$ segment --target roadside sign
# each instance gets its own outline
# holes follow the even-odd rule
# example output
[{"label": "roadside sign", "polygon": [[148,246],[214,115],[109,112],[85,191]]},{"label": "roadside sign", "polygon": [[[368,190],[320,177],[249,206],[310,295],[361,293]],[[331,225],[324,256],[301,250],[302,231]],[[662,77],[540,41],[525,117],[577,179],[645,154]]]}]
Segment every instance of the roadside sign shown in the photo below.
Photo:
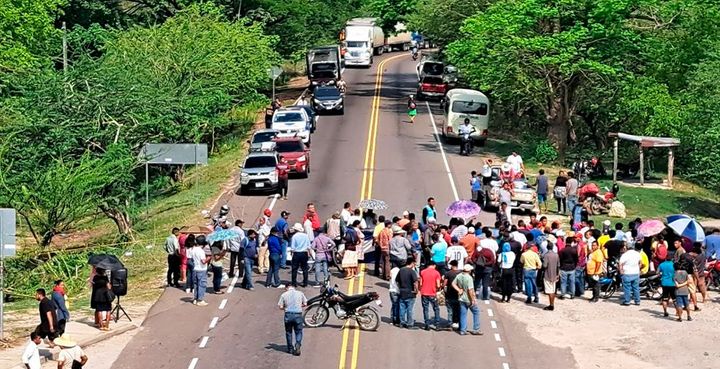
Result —
[{"label": "roadside sign", "polygon": [[271,79],[277,79],[282,73],[282,68],[278,66],[274,66],[268,69],[268,74]]},{"label": "roadside sign", "polygon": [[145,145],[141,154],[149,164],[185,164],[189,165],[194,164],[198,164],[207,165],[208,161],[208,149],[207,144],[157,144],[149,143]]},{"label": "roadside sign", "polygon": [[2,253],[0,253],[0,257],[13,257],[16,253],[16,209],[4,209],[0,209],[0,246],[2,246]]}]

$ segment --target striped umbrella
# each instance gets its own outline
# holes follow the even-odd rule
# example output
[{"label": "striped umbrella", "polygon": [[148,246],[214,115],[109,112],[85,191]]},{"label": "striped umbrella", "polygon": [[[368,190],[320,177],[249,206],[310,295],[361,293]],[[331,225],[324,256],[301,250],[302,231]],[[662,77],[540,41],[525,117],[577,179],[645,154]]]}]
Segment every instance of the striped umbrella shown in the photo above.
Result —
[{"label": "striped umbrella", "polygon": [[705,234],[702,226],[693,218],[689,216],[681,214],[667,216],[667,221],[668,225],[677,235],[685,237],[689,239],[693,242],[701,242],[705,240]]}]

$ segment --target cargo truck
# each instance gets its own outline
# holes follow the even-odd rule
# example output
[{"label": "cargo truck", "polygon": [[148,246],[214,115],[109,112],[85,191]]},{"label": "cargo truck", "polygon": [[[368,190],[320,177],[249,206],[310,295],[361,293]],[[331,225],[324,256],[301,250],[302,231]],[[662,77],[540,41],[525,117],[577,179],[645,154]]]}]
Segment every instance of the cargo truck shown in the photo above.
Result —
[{"label": "cargo truck", "polygon": [[373,56],[382,54],[385,49],[385,36],[381,28],[377,26],[375,18],[355,18],[347,21],[344,33],[345,38],[344,43],[346,50],[344,54],[346,65],[371,66],[373,62]]},{"label": "cargo truck", "polygon": [[412,33],[407,31],[405,25],[401,23],[395,25],[395,30],[394,34],[390,35],[385,39],[385,43],[386,51],[390,52],[395,50],[406,51],[410,49],[412,41]]},{"label": "cargo truck", "polygon": [[307,69],[307,74],[311,84],[311,88],[318,85],[335,83],[342,78],[342,72],[344,68],[343,62],[340,51],[340,47],[336,45],[317,47],[308,50],[306,57]]}]

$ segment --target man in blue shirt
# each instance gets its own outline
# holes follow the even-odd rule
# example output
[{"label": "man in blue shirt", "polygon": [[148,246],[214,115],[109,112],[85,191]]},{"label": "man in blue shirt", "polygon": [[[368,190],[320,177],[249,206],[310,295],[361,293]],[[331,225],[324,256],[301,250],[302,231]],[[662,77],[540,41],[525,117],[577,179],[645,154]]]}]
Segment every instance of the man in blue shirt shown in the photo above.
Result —
[{"label": "man in blue shirt", "polygon": [[715,228],[717,229],[713,229],[712,234],[706,237],[705,241],[706,249],[706,255],[708,259],[720,259],[720,229]]},{"label": "man in blue shirt", "polygon": [[302,269],[303,275],[303,282],[300,287],[306,287],[308,282],[308,266],[309,254],[311,243],[309,237],[304,231],[304,227],[299,223],[295,223],[292,229],[294,233],[291,239],[290,245],[290,249],[292,257],[291,262],[291,284],[297,284],[297,275],[298,269]]},{"label": "man in blue shirt", "polygon": [[282,240],[281,242],[280,234],[277,227],[272,227],[270,235],[268,239],[268,248],[270,265],[270,269],[267,275],[266,282],[266,288],[274,287],[277,288],[283,288],[284,286],[280,284],[279,267],[282,247],[281,246]]},{"label": "man in blue shirt", "polygon": [[668,317],[667,307],[670,299],[674,302],[676,299],[676,285],[674,280],[675,270],[672,258],[669,258],[658,265],[658,273],[660,276],[660,280],[662,288],[662,305],[665,317]]},{"label": "man in blue shirt", "polygon": [[291,212],[286,211],[282,211],[279,218],[276,223],[276,227],[280,235],[281,241],[281,255],[279,267],[282,269],[287,269],[286,262],[287,264],[287,252],[289,236],[289,225],[287,220]]}]

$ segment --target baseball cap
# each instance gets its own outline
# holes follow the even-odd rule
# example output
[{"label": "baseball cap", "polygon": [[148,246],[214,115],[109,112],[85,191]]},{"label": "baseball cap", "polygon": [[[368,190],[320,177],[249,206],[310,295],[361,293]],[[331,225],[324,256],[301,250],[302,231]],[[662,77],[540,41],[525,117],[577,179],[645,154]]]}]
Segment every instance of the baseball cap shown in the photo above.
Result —
[{"label": "baseball cap", "polygon": [[291,213],[287,211],[282,211],[280,215],[282,216],[280,217],[284,217],[290,215]]}]

